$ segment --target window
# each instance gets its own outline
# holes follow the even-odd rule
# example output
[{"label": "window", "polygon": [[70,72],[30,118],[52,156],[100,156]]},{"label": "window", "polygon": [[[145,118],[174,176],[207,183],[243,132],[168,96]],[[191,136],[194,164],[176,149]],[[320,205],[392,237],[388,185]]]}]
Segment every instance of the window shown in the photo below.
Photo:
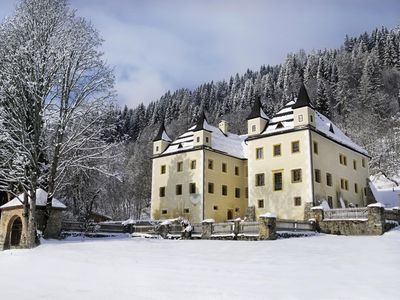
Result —
[{"label": "window", "polygon": [[264,186],[265,184],[265,180],[264,175],[262,172],[261,174],[257,174],[255,175],[256,177],[256,186]]},{"label": "window", "polygon": [[235,175],[237,175],[238,177],[239,173],[239,167],[237,166],[235,166]]},{"label": "window", "polygon": [[260,148],[256,148],[256,159],[262,159],[263,157],[263,149],[261,146]]},{"label": "window", "polygon": [[365,168],[365,160],[366,159],[362,158],[362,167]]},{"label": "window", "polygon": [[292,153],[296,153],[300,152],[300,150],[299,141],[295,141],[291,143],[291,149]]},{"label": "window", "polygon": [[190,183],[189,186],[189,190],[190,194],[192,194],[196,193],[196,183]]},{"label": "window", "polygon": [[240,188],[235,188],[235,198],[240,198]]},{"label": "window", "polygon": [[183,171],[183,162],[178,162],[177,165],[177,172],[179,172]]},{"label": "window", "polygon": [[313,121],[313,116],[311,114],[310,118],[311,124]]},{"label": "window", "polygon": [[160,187],[159,192],[159,196],[161,197],[165,197],[165,187]]},{"label": "window", "polygon": [[326,173],[326,182],[327,186],[332,186],[332,175],[330,173]]},{"label": "window", "polygon": [[156,152],[160,151],[159,150],[159,146],[156,146]]},{"label": "window", "polygon": [[298,115],[298,120],[299,122],[303,122],[303,115]]},{"label": "window", "polygon": [[213,206],[213,210],[218,210],[218,206],[214,205],[216,206]]},{"label": "window", "polygon": [[226,163],[222,163],[222,172],[225,173],[227,172],[227,164]]},{"label": "window", "polygon": [[345,155],[341,154],[339,154],[339,160],[340,164],[347,166],[347,157]]},{"label": "window", "polygon": [[313,143],[313,150],[314,154],[317,154],[317,156],[319,152],[318,145],[318,144],[315,140]]},{"label": "window", "polygon": [[176,185],[176,195],[182,195],[182,186],[183,185],[180,184]]},{"label": "window", "polygon": [[209,137],[206,137],[206,143],[209,143]]},{"label": "window", "polygon": [[301,197],[294,197],[294,205],[297,206],[301,206]]},{"label": "window", "polygon": [[328,204],[330,208],[333,208],[333,200],[332,196],[328,196]]},{"label": "window", "polygon": [[213,160],[209,159],[208,162],[208,169],[214,170],[213,169]]},{"label": "window", "polygon": [[341,189],[346,190],[348,190],[348,180],[342,178],[341,181]]},{"label": "window", "polygon": [[264,200],[262,199],[260,199],[256,202],[258,202],[258,208],[264,208]]},{"label": "window", "polygon": [[321,173],[319,169],[315,169],[315,181],[318,183],[322,182],[321,181]]},{"label": "window", "polygon": [[213,194],[214,192],[214,183],[209,182],[208,185],[208,193]]},{"label": "window", "polygon": [[184,213],[188,214],[189,213],[189,209],[188,208],[184,208]]},{"label": "window", "polygon": [[222,191],[221,191],[223,196],[227,196],[228,192],[228,189],[226,185],[222,185]]},{"label": "window", "polygon": [[239,212],[241,210],[239,208],[235,208],[235,212]]},{"label": "window", "polygon": [[368,195],[367,194],[367,190],[364,186],[363,192],[364,190],[364,196]]},{"label": "window", "polygon": [[248,198],[248,189],[246,186],[245,191],[245,197]]},{"label": "window", "polygon": [[355,160],[353,160],[353,169],[356,170],[357,170],[357,161]]},{"label": "window", "polygon": [[197,137],[196,140],[198,144],[200,141],[200,137]]},{"label": "window", "polygon": [[196,169],[196,160],[192,160],[190,163],[190,169],[193,169],[191,170]]},{"label": "window", "polygon": [[273,156],[280,156],[281,154],[281,145],[279,144],[275,145],[273,147]]},{"label": "window", "polygon": [[274,172],[273,176],[274,182],[274,191],[279,191],[283,189],[282,174],[282,172]]},{"label": "window", "polygon": [[162,214],[164,215],[167,214],[167,210],[162,210]]},{"label": "window", "polygon": [[256,125],[252,125],[252,132],[255,132],[256,130]]},{"label": "window", "polygon": [[355,182],[354,187],[355,193],[358,194],[358,184],[356,183]]},{"label": "window", "polygon": [[161,168],[161,174],[165,174],[166,172],[166,165],[162,165]]},{"label": "window", "polygon": [[302,181],[302,174],[301,169],[295,169],[291,171],[292,173],[292,183],[297,183]]}]

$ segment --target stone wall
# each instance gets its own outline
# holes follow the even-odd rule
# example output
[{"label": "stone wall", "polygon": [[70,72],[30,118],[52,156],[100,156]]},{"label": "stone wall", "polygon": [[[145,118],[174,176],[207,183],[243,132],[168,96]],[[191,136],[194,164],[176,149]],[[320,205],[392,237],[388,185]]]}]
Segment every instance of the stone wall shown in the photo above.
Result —
[{"label": "stone wall", "polygon": [[2,210],[0,221],[0,250],[11,249],[11,228],[13,223],[15,219],[20,218],[22,223],[21,239],[20,240],[19,246],[14,248],[27,248],[27,233],[28,227],[26,218],[24,217],[24,213],[23,208],[13,208],[15,209]]},{"label": "stone wall", "polygon": [[[312,214],[317,223],[317,227],[320,232],[329,234],[346,235],[382,235],[386,231],[395,226],[393,222],[389,224],[385,218],[385,211],[383,206],[378,203],[368,205],[368,219],[326,219],[324,216],[324,211],[322,207],[316,207],[312,208]],[[400,210],[394,210],[394,212],[400,220]]]}]

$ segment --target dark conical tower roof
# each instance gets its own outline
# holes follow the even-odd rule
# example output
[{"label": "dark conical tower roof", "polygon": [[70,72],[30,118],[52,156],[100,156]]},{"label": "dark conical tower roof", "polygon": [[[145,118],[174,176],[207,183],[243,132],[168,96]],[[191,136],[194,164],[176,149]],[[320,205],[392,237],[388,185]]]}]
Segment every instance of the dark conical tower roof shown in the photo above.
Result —
[{"label": "dark conical tower roof", "polygon": [[163,140],[168,141],[170,142],[171,140],[166,132],[164,123],[163,121],[156,136],[153,140],[153,142]]},{"label": "dark conical tower roof", "polygon": [[251,113],[249,115],[246,120],[248,120],[261,117],[261,118],[266,119],[268,119],[267,118],[264,112],[263,113],[260,97],[256,97]]},{"label": "dark conical tower roof", "polygon": [[292,107],[294,109],[303,107],[308,106],[312,108],[313,108],[305,86],[303,82],[302,85],[301,85],[297,99],[295,103]]},{"label": "dark conical tower roof", "polygon": [[206,118],[204,110],[200,113],[200,114],[198,118],[194,129],[192,130],[194,131],[205,130],[204,126],[204,122],[207,122],[208,124],[207,118]]}]

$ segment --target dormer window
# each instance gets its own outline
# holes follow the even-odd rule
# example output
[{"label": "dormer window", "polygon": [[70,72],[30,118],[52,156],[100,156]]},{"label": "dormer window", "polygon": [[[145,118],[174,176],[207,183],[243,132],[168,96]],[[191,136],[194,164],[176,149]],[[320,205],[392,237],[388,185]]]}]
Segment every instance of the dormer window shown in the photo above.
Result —
[{"label": "dormer window", "polygon": [[200,141],[200,137],[197,137],[196,140],[198,144]]},{"label": "dormer window", "polygon": [[159,146],[156,146],[156,152],[160,151],[159,150]]},{"label": "dormer window", "polygon": [[299,122],[303,122],[303,115],[298,115],[298,120]]},{"label": "dormer window", "polygon": [[256,130],[256,125],[252,125],[252,132],[255,132]]},{"label": "dormer window", "polygon": [[206,137],[206,143],[209,143],[209,139],[210,138]]}]

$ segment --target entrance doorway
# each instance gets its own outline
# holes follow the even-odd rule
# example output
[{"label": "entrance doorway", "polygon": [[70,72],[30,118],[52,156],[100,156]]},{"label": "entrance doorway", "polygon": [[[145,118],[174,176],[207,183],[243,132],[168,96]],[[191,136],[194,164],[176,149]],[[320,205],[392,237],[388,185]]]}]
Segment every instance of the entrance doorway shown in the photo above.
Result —
[{"label": "entrance doorway", "polygon": [[233,210],[228,210],[227,213],[227,220],[232,220],[233,218]]},{"label": "entrance doorway", "polygon": [[18,216],[13,222],[11,227],[10,246],[18,246],[20,245],[22,230],[22,223],[20,218]]}]

